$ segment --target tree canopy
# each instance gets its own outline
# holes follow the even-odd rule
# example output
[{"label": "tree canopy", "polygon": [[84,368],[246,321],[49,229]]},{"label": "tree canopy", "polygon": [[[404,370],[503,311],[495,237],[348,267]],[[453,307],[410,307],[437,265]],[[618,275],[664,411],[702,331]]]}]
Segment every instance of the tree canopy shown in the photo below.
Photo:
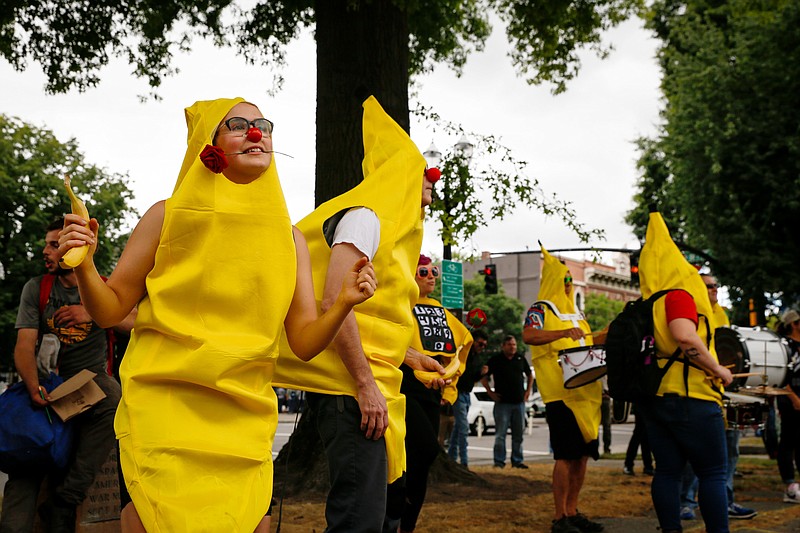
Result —
[{"label": "tree canopy", "polygon": [[496,19],[505,26],[513,65],[528,83],[550,82],[559,93],[580,69],[579,49],[589,47],[602,55],[609,52],[600,42],[603,31],[636,13],[643,0],[435,0],[280,0],[212,0],[87,2],[82,0],[8,2],[0,14],[0,55],[21,71],[32,62],[40,64],[47,77],[46,91],[53,93],[89,89],[101,82],[101,70],[113,56],[128,60],[135,75],[147,79],[156,94],[163,77],[178,72],[171,59],[178,50],[191,50],[192,37],[206,37],[243,55],[248,61],[274,67],[276,86],[280,86],[280,68],[286,61],[286,47],[304,28],[313,28],[317,46],[317,126],[316,202],[322,202],[352,187],[361,177],[360,105],[366,95],[374,94],[390,115],[407,130],[409,77],[432,70],[436,63],[444,63],[459,72],[471,53],[482,49]]},{"label": "tree canopy", "polygon": [[641,157],[638,163],[642,172],[635,208],[626,219],[643,235],[648,204],[659,203],[675,236],[707,252],[716,260],[710,265],[722,283],[730,287],[734,308],[754,298],[759,309],[764,310],[764,293],[772,293],[792,301],[800,292],[800,281],[794,273],[800,261],[800,242],[795,231],[800,210],[800,107],[796,104],[800,88],[800,4],[790,0],[696,0],[692,1],[660,0],[654,2],[647,24],[663,42],[658,55],[664,75],[662,85],[666,104],[661,132],[657,139],[640,139]]},{"label": "tree canopy", "polygon": [[72,178],[73,189],[87,205],[90,215],[101,220],[100,237],[102,244],[98,249],[95,261],[101,274],[110,272],[128,236],[122,229],[134,214],[131,204],[133,195],[126,183],[126,176],[110,173],[85,161],[74,138],[62,143],[50,131],[27,124],[15,118],[0,115],[0,237],[0,368],[12,366],[13,347],[16,339],[14,325],[22,287],[28,279],[44,273],[42,254],[46,225],[70,210],[70,202],[64,187],[63,176],[68,173]]}]

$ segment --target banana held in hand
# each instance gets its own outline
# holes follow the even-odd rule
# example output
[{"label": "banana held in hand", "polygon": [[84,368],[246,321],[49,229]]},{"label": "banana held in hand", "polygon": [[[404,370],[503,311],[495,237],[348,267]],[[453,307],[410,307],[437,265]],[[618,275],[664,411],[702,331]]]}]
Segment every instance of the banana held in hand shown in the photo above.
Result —
[{"label": "banana held in hand", "polygon": [[[71,269],[80,265],[87,255],[89,247],[88,244],[77,248],[72,248],[63,255],[60,261],[60,267]],[[89,214],[85,205],[74,193],[71,187],[71,179],[69,175],[65,175],[64,180],[65,186],[71,201],[71,205],[72,213],[82,217],[86,221],[88,226]]]},{"label": "banana held in hand", "polygon": [[436,379],[442,379],[446,380],[451,379],[455,376],[460,366],[460,362],[459,355],[463,346],[459,346],[456,354],[452,358],[449,363],[445,368],[445,375],[435,371],[425,371],[415,370],[414,373],[415,377],[420,381],[427,384]]}]

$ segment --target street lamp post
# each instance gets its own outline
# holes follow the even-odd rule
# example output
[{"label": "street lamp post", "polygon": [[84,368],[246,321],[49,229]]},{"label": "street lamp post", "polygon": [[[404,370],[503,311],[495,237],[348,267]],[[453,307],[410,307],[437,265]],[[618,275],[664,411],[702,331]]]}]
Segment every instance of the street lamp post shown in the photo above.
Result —
[{"label": "street lamp post", "polygon": [[[454,157],[458,159],[459,163],[468,166],[474,151],[474,146],[463,133],[461,137],[453,147]],[[450,189],[452,176],[443,171],[442,176],[442,184],[441,199],[443,203],[443,211],[449,214],[453,206],[450,205]],[[438,167],[442,162],[444,158],[433,142],[423,154],[429,167]],[[448,260],[452,259],[451,245],[448,241],[451,235],[451,229],[446,221],[443,219],[443,259]]]}]

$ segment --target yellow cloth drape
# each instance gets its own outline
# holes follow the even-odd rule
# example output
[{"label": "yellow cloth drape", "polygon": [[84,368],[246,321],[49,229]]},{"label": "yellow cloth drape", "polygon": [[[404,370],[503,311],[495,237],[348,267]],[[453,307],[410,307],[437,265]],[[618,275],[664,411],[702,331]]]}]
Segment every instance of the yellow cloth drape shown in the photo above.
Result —
[{"label": "yellow cloth drape", "polygon": [[[644,299],[663,289],[683,289],[693,297],[699,317],[697,332],[705,344],[711,344],[707,331],[713,333],[717,325],[706,287],[697,269],[687,261],[671,238],[667,227],[660,213],[651,213],[646,234],[646,241],[641,253],[639,264],[640,270],[640,285]],[[665,298],[661,297],[655,304],[653,309],[656,347],[660,357],[659,364],[665,366],[667,359],[678,347],[669,330],[666,318]],[[715,391],[703,370],[690,365],[688,379],[689,397],[721,403],[721,395]],[[686,395],[686,387],[683,376],[684,366],[682,362],[677,362],[670,367],[662,381],[657,395],[672,393]],[[712,357],[717,357],[712,343],[710,349]],[[718,382],[715,386],[721,388]]]},{"label": "yellow cloth drape", "polygon": [[[324,232],[324,225],[334,216],[353,207],[364,206],[374,211],[380,222],[380,243],[372,261],[379,284],[374,296],[354,309],[363,348],[378,386],[387,401],[389,412],[389,427],[385,435],[388,460],[388,483],[397,480],[405,469],[405,397],[399,392],[403,374],[399,369],[413,333],[412,307],[418,296],[418,287],[414,279],[422,238],[422,183],[425,160],[407,134],[385,112],[373,96],[364,102],[363,131],[365,157],[363,163],[364,180],[351,190],[323,204],[296,225],[306,237],[311,257],[316,298],[321,302],[331,250]],[[357,386],[332,345],[309,362],[303,362],[292,353],[287,343],[283,343],[274,381],[279,386],[328,394],[357,396]]]},{"label": "yellow cloth drape", "polygon": [[460,362],[459,368],[451,383],[442,390],[442,398],[452,405],[458,397],[458,391],[456,387],[458,379],[463,373],[466,365],[466,361],[473,343],[472,335],[466,327],[436,299],[425,297],[420,297],[416,305],[436,307],[442,310],[446,318],[446,326],[451,332],[454,346],[451,351],[437,350],[433,347],[423,346],[423,338],[418,319],[413,322],[415,331],[410,346],[418,351],[431,357],[442,357],[442,366],[447,366],[448,362],[455,354],[459,346],[463,347],[458,354]]},{"label": "yellow cloth drape", "polygon": [[[602,383],[598,381],[572,389],[566,389],[563,385],[563,375],[558,356],[560,350],[581,346],[580,342],[566,337],[547,344],[538,346],[531,346],[531,359],[535,370],[537,385],[545,403],[563,401],[574,414],[586,443],[598,438],[599,427],[601,419]],[[593,341],[589,325],[577,311],[574,304],[573,295],[574,288],[567,296],[564,287],[564,279],[568,271],[567,267],[542,247],[543,267],[538,300],[546,300],[555,305],[560,317],[546,305],[543,330],[550,331],[578,327],[588,334],[584,338],[585,345],[591,345]],[[573,315],[569,319],[565,315]]]},{"label": "yellow cloth drape", "polygon": [[273,160],[268,170],[249,185],[238,185],[206,169],[197,157],[219,122],[240,99],[199,102],[186,110],[189,138],[187,152],[174,193],[166,203],[164,220],[153,269],[146,278],[147,295],[141,303],[132,337],[121,368],[122,396],[115,422],[126,484],[146,530],[156,532],[252,532],[267,510],[272,494],[272,443],[277,424],[277,403],[271,382],[283,320],[289,308],[296,280],[296,257],[290,221]]}]

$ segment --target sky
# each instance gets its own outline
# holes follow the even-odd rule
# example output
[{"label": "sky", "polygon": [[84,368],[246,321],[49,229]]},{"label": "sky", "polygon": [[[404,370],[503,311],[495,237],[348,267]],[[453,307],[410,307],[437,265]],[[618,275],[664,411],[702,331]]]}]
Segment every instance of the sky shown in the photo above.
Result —
[{"label": "sky", "polygon": [[[657,43],[637,18],[607,32],[604,42],[616,48],[602,61],[591,52],[582,53],[582,68],[577,78],[568,83],[567,92],[553,96],[550,85],[530,86],[516,75],[507,55],[509,48],[503,29],[496,25],[484,51],[471,55],[460,78],[444,65],[437,66],[434,72],[418,79],[417,101],[470,131],[498,136],[517,158],[528,162],[528,176],[537,179],[544,193],[571,202],[581,224],[605,230],[606,240],[590,243],[597,246],[638,248],[638,243],[623,218],[633,204],[637,154],[633,141],[638,137],[655,135],[661,103],[659,88],[660,74],[655,57]],[[0,112],[52,131],[61,142],[75,137],[86,161],[115,173],[126,174],[135,196],[134,206],[141,215],[155,202],[170,196],[185,149],[186,130],[183,109],[197,100],[241,96],[255,103],[275,123],[274,148],[294,157],[275,156],[292,220],[296,222],[313,209],[315,129],[315,45],[308,31],[288,47],[284,88],[274,96],[267,95],[273,75],[267,68],[249,65],[230,49],[216,49],[209,43],[196,39],[190,53],[176,54],[174,64],[181,72],[165,79],[158,92],[162,100],[139,101],[150,90],[145,81],[135,78],[126,62],[117,59],[101,71],[101,84],[83,93],[73,91],[64,95],[45,95],[45,77],[36,63],[20,74],[0,59]],[[561,221],[521,207],[500,220],[491,222],[460,248],[473,253],[488,251],[494,253],[536,249],[538,239],[549,249],[583,246]],[[412,121],[411,136],[422,152],[433,142],[443,151],[457,142]],[[436,223],[428,220],[422,252],[440,257],[442,248]],[[481,166],[481,154],[474,154],[470,165]]]}]

